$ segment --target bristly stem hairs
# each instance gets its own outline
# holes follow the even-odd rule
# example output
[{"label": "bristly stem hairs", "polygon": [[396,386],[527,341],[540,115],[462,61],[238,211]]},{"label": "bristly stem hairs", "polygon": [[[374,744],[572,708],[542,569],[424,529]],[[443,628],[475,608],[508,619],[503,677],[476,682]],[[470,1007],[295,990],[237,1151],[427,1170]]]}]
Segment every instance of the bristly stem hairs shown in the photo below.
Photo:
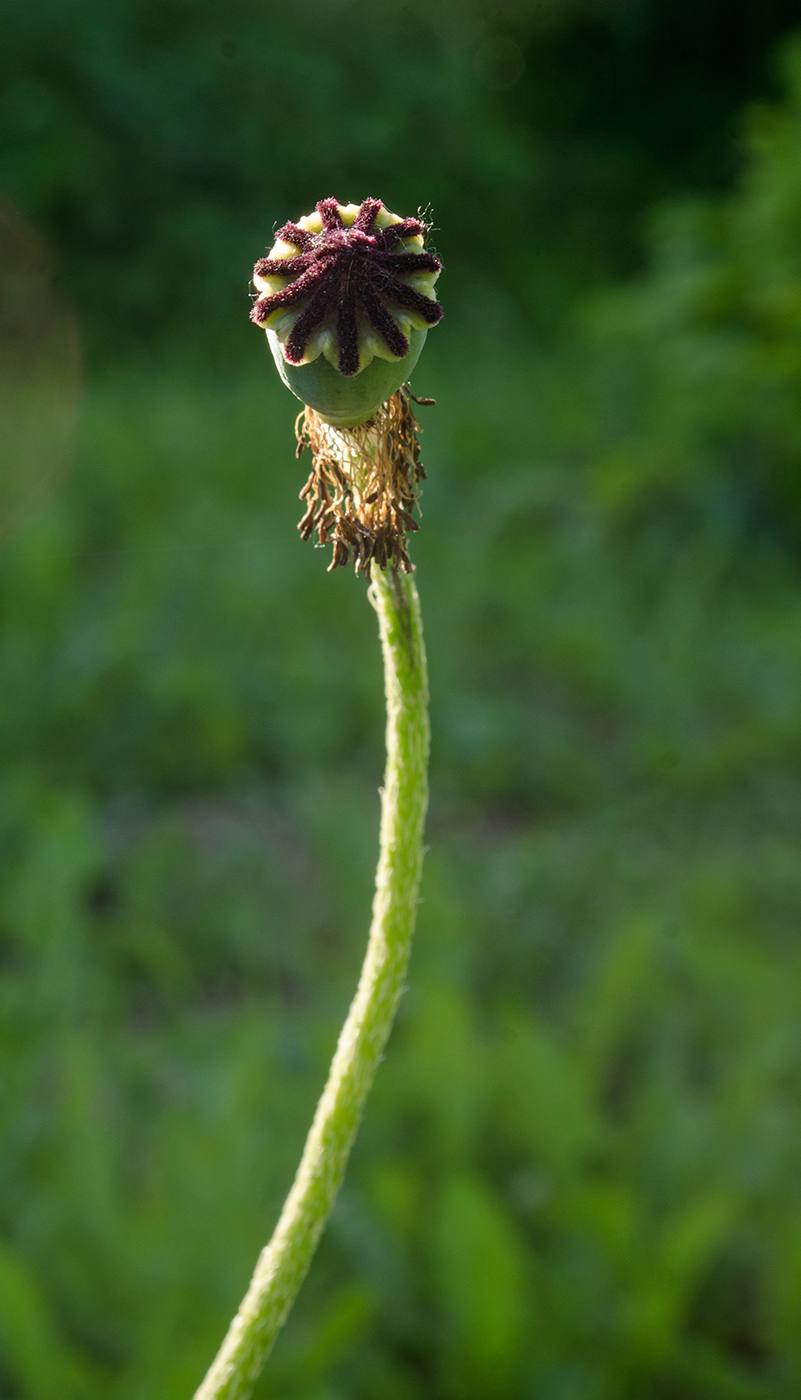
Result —
[{"label": "bristly stem hairs", "polygon": [[418,218],[400,219],[375,198],[344,206],[331,198],[320,201],[313,213],[280,228],[269,255],[255,264],[253,322],[265,328],[281,378],[305,406],[297,424],[298,454],[311,451],[312,467],[301,494],[306,509],[299,526],[302,538],[333,544],[331,569],[353,563],[370,582],[368,595],[378,615],[384,667],[387,725],[379,856],[370,932],[364,964],[292,1186],[271,1239],[259,1257],[250,1287],[194,1400],[247,1400],[298,1292],[337,1195],[366,1100],[390,1032],[405,979],[417,907],[426,809],[429,738],[427,677],[420,608],[405,536],[419,528],[413,514],[423,476],[413,404],[407,381],[429,330],[443,315],[433,289],[442,264],[424,245],[424,225]]}]

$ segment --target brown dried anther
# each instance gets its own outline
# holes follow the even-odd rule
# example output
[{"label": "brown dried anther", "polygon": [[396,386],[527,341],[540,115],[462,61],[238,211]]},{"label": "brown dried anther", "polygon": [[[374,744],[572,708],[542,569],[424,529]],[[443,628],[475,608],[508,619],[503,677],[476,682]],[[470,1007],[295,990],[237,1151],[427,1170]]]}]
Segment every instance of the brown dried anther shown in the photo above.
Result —
[{"label": "brown dried anther", "polygon": [[393,566],[409,573],[412,569],[406,546],[406,534],[419,528],[412,514],[418,499],[421,480],[425,480],[417,436],[419,426],[411,406],[411,395],[404,384],[368,422],[349,429],[334,428],[308,407],[297,419],[298,458],[308,446],[312,454],[312,471],[300,495],[308,507],[298,527],[304,541],[316,533],[320,545],[333,542],[333,556],[329,571],[349,563],[352,552],[356,570],[369,578],[373,561],[383,569]]}]

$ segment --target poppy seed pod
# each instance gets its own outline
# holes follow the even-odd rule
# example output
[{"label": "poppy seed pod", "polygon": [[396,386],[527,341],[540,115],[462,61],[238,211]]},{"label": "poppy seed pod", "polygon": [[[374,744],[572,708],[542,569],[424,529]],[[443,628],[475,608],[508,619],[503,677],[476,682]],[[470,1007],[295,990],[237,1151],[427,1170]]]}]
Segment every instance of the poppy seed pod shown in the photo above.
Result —
[{"label": "poppy seed pod", "polygon": [[375,198],[343,206],[330,197],[319,202],[315,212],[279,229],[269,255],[256,263],[252,280],[259,294],[250,312],[253,322],[266,330],[279,373],[289,389],[328,424],[347,429],[365,422],[402,386],[416,364],[429,328],[441,319],[442,311],[433,288],[442,266],[437,256],[424,249],[424,226],[418,218],[400,219]]}]

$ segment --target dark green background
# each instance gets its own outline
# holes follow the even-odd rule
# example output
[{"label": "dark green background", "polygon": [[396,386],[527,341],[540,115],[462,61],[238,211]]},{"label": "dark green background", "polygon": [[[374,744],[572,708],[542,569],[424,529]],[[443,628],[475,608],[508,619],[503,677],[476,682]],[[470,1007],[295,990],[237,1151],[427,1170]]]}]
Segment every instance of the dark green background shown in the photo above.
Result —
[{"label": "dark green background", "polygon": [[333,193],[343,201],[377,195],[403,214],[430,207],[446,312],[416,371],[428,479],[414,552],[430,650],[433,736],[430,842],[410,984],[331,1228],[257,1394],[297,1400],[792,1400],[801,1384],[801,86],[800,6],[785,0],[616,0],[423,3],[36,1],[0,4],[0,745],[0,1396],[5,1400],[181,1400],[192,1395],[240,1297],[292,1173],[361,960],[376,849],[383,718],[378,640],[363,584],[299,541],[294,409],[247,314],[249,270],[280,222]]}]

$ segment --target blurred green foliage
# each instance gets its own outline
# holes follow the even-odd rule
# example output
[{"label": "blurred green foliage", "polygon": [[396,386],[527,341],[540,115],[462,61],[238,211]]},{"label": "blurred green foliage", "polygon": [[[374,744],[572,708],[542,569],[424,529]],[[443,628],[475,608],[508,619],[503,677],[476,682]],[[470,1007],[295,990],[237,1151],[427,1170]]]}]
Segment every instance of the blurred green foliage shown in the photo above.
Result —
[{"label": "blurred green foliage", "polygon": [[432,207],[450,277],[466,274],[505,289],[537,324],[552,321],[566,292],[600,271],[627,267],[640,256],[639,219],[646,202],[673,191],[719,183],[732,175],[732,111],[745,97],[767,91],[769,45],[798,15],[795,0],[610,0],[411,0],[385,7],[363,0],[299,0],[287,5],[254,0],[35,0],[0,0],[0,188],[59,241],[65,281],[91,315],[124,336],[160,325],[168,315],[210,325],[246,290],[247,271],[279,222],[314,204],[324,190],[348,200],[376,188],[391,208]]},{"label": "blurred green foliage", "polygon": [[[751,111],[741,176],[723,195],[732,104],[758,88],[761,54],[787,17],[778,5],[725,10],[740,38],[725,61],[710,40],[722,12],[681,6],[419,6],[384,15],[332,0],[292,7],[90,4],[7,7],[0,184],[57,245],[90,350],[74,473],[0,555],[0,832],[0,1395],[11,1400],[184,1400],[212,1357],[289,1182],[361,960],[376,847],[383,713],[376,627],[359,580],[324,575],[325,556],[299,544],[291,403],[244,313],[246,275],[272,224],[334,188],[345,198],[374,188],[403,210],[435,201],[449,318],[431,340],[414,386],[440,400],[424,417],[425,523],[414,544],[430,650],[434,741],[430,841],[411,982],[329,1233],[257,1393],[289,1400],[791,1400],[801,1385],[801,595],[799,571],[801,391],[801,49],[786,47],[784,99]],[[637,261],[636,215],[670,189],[696,192],[659,209],[641,274],[610,291],[592,280]],[[493,209],[487,258],[475,227]]]}]

